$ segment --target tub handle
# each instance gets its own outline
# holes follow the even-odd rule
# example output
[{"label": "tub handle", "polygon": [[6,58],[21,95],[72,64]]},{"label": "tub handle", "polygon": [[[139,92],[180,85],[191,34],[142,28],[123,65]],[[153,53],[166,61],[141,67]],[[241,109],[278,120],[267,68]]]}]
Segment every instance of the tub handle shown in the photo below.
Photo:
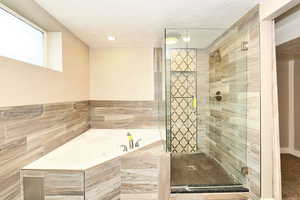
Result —
[{"label": "tub handle", "polygon": [[128,150],[127,146],[125,145],[120,145],[122,149],[123,147],[123,152],[127,152]]},{"label": "tub handle", "polygon": [[139,147],[140,145],[140,141],[141,143],[142,139],[138,139],[135,143],[135,147]]}]

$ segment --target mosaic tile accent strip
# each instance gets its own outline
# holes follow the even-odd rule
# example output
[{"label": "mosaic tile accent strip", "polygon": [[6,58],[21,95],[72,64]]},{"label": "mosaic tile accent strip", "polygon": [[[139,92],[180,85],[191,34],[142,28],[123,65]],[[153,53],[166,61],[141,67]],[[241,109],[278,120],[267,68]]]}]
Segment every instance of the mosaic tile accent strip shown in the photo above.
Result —
[{"label": "mosaic tile accent strip", "polygon": [[197,107],[193,107],[193,102],[197,95],[197,83],[196,79],[197,75],[196,70],[197,60],[196,55],[196,49],[171,49],[171,56],[170,87],[170,140],[171,152],[182,153],[189,153],[197,151]]},{"label": "mosaic tile accent strip", "polygon": [[187,49],[183,48],[181,49],[172,49],[171,52],[171,71],[196,71],[196,49],[190,49],[192,48]]}]

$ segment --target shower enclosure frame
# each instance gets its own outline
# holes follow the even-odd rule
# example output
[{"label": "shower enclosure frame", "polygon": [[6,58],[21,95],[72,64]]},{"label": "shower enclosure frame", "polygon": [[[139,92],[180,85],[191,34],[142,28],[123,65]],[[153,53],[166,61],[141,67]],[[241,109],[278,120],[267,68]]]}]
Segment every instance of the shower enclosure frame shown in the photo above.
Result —
[{"label": "shower enclosure frame", "polygon": [[[172,70],[170,64],[168,64],[167,59],[167,52],[170,48],[169,48],[167,48],[166,40],[167,36],[167,30],[169,29],[165,29],[164,36],[165,34],[164,51],[163,50],[164,54],[165,76],[165,110],[166,116],[165,121],[166,135],[166,150],[171,153],[172,153],[171,141],[173,136],[171,126],[172,121],[171,116],[171,107],[172,99],[171,101],[172,96],[171,92],[172,84]],[[187,49],[185,50],[194,49],[195,51],[196,57],[195,78],[195,89],[196,87],[195,96],[198,101],[198,62],[198,57],[197,59],[198,54],[198,50],[202,50],[200,49],[195,48],[191,48],[187,47],[181,48],[171,48],[172,49]],[[198,132],[199,127],[198,114],[199,116],[198,109],[198,102],[197,100],[196,112],[195,110],[196,118],[196,147],[198,151]],[[236,187],[243,186],[242,184],[234,184],[230,185],[219,185],[221,186],[214,185],[210,186],[208,185],[200,187],[202,188],[227,187]],[[198,186],[194,185],[190,185],[188,186],[184,186],[186,187],[195,188],[193,187],[199,188]],[[241,187],[241,191],[246,191],[245,188]],[[242,50],[236,53],[238,53],[243,52],[242,48],[239,49]],[[210,94],[210,87],[209,90],[209,97],[211,97]],[[182,72],[178,72],[176,73],[180,73]]]}]

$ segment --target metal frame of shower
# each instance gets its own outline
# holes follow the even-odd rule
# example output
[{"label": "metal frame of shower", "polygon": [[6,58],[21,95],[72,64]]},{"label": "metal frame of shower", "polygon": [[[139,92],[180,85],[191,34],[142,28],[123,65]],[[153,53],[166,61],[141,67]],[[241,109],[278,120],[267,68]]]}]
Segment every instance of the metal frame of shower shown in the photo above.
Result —
[{"label": "metal frame of shower", "polygon": [[[190,48],[186,47],[182,48],[167,48],[166,40],[164,43],[164,53],[165,59],[164,57],[165,73],[165,111],[166,115],[165,126],[167,134],[166,141],[166,150],[172,153],[171,141],[172,137],[171,124],[171,114],[169,113],[171,110],[171,100],[172,96],[171,91],[171,70],[171,62],[169,65],[167,58],[167,52],[173,49],[195,49],[196,57],[195,80],[195,86],[196,90],[195,92],[195,96],[198,100],[198,82],[197,78],[198,72],[197,61],[198,53],[197,48]],[[174,193],[180,192],[179,193],[210,192],[214,192],[218,191],[223,190],[227,192],[245,192],[249,191],[242,182],[237,184],[227,185],[179,185],[171,187],[171,192]],[[197,101],[196,111],[196,147],[199,151],[198,136],[199,122],[198,118],[199,106],[198,107],[199,102]],[[245,45],[245,41],[242,42],[240,49],[241,53],[247,49]],[[167,28],[164,31],[165,41],[167,37]],[[246,58],[246,64],[247,62],[247,56]],[[186,151],[182,153],[187,153]]]}]

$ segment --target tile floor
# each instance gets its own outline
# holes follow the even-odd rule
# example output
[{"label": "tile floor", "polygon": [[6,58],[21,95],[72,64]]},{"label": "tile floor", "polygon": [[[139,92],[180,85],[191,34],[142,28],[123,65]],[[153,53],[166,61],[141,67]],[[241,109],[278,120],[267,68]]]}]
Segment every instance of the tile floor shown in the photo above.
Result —
[{"label": "tile floor", "polygon": [[289,154],[281,154],[281,161],[282,181],[282,192],[283,200],[300,200],[300,158],[294,156]]}]

